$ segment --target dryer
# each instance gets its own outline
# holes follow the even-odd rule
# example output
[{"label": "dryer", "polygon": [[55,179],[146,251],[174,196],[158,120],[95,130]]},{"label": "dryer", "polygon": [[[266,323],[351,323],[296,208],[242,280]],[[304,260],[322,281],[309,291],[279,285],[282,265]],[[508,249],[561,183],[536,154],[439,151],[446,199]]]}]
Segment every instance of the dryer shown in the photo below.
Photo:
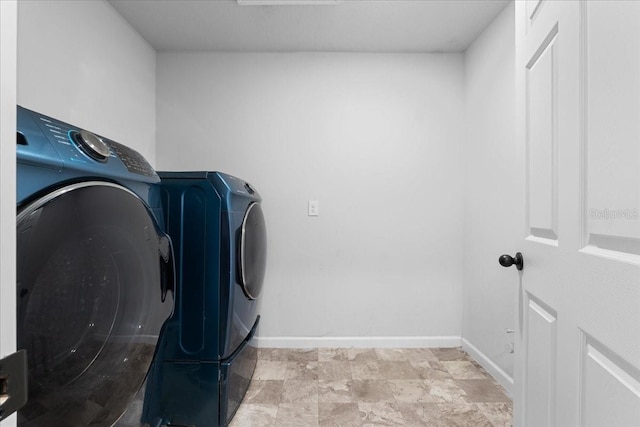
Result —
[{"label": "dryer", "polygon": [[175,310],[168,322],[158,347],[158,352],[148,383],[143,421],[151,425],[173,425],[201,427],[226,426],[234,415],[249,385],[257,360],[254,337],[260,321],[259,305],[266,264],[266,231],[260,195],[250,184],[233,176],[218,172],[159,172],[163,189],[163,205],[167,230],[175,245],[177,288]]},{"label": "dryer", "polygon": [[153,358],[161,328],[173,309],[174,271],[171,240],[163,231],[158,175],[141,155],[128,147],[69,124],[18,106],[17,126],[17,347],[28,351],[29,402],[18,412],[18,426],[75,427],[86,425],[111,426],[121,417],[143,385]]}]

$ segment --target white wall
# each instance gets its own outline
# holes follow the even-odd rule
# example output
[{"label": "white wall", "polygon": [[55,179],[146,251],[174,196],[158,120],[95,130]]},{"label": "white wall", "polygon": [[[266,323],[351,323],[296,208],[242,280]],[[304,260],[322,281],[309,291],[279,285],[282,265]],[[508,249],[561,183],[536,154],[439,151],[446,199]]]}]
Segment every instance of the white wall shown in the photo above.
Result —
[{"label": "white wall", "polygon": [[[269,236],[269,261],[264,293],[262,345],[455,345],[460,343],[462,311],[462,270],[463,176],[462,145],[464,134],[463,56],[459,54],[372,54],[310,53],[278,54],[158,53],[157,165],[160,170],[222,170],[252,182],[263,196]],[[320,201],[320,217],[307,217],[307,200]],[[430,341],[429,337],[455,337]]]},{"label": "white wall", "polygon": [[[16,351],[16,297],[15,292],[16,262],[15,245],[16,239],[15,216],[15,153],[16,111],[15,107],[16,99],[16,81],[17,33],[17,1],[1,0],[0,5],[0,91],[1,95],[0,100],[0,212],[0,359]],[[16,416],[12,415],[0,424],[4,427],[11,427],[16,425]]]},{"label": "white wall", "polygon": [[20,1],[18,10],[18,103],[23,106],[95,132],[136,149],[154,165],[155,158],[155,52],[106,1]]},{"label": "white wall", "polygon": [[463,346],[509,389],[513,378],[513,355],[509,351],[515,336],[504,333],[506,328],[516,329],[516,318],[518,279],[515,268],[505,269],[498,264],[498,257],[504,253],[514,255],[521,240],[524,209],[522,192],[524,176],[522,159],[515,140],[515,75],[514,6],[512,2],[469,48],[465,56],[466,110],[464,241],[464,297]]}]

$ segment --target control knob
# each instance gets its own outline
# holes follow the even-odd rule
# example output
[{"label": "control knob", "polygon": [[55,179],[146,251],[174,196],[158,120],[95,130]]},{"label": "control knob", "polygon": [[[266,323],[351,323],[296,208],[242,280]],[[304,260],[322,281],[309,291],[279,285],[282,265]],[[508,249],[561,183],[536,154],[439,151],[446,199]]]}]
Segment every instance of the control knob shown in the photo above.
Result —
[{"label": "control knob", "polygon": [[102,138],[86,130],[81,130],[74,135],[74,141],[87,155],[96,160],[104,162],[109,157],[110,153],[109,147]]}]

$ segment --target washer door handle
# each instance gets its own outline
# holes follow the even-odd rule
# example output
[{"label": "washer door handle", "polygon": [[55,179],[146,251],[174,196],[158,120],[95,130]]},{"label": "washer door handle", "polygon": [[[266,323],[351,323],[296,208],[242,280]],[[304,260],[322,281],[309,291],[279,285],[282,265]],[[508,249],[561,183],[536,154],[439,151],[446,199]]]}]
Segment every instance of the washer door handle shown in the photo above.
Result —
[{"label": "washer door handle", "polygon": [[166,296],[169,289],[175,296],[175,284],[176,280],[175,275],[175,270],[173,250],[170,238],[164,234],[163,236],[159,237],[159,250],[161,273],[161,298],[162,302],[165,302]]}]

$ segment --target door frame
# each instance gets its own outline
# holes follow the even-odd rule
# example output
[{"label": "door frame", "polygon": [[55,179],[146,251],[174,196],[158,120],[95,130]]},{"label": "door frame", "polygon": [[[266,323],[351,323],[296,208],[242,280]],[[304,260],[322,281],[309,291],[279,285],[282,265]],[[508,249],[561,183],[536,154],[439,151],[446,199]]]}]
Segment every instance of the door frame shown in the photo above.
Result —
[{"label": "door frame", "polygon": [[[16,351],[16,308],[15,299],[16,256],[15,249],[16,238],[15,217],[16,183],[16,155],[15,150],[17,90],[17,0],[1,0],[0,5],[0,19],[2,31],[0,38],[0,92],[2,96],[0,100],[0,237],[1,243],[0,248],[0,357],[4,357]],[[1,423],[2,427],[12,427],[16,425],[16,416],[12,415]]]}]

